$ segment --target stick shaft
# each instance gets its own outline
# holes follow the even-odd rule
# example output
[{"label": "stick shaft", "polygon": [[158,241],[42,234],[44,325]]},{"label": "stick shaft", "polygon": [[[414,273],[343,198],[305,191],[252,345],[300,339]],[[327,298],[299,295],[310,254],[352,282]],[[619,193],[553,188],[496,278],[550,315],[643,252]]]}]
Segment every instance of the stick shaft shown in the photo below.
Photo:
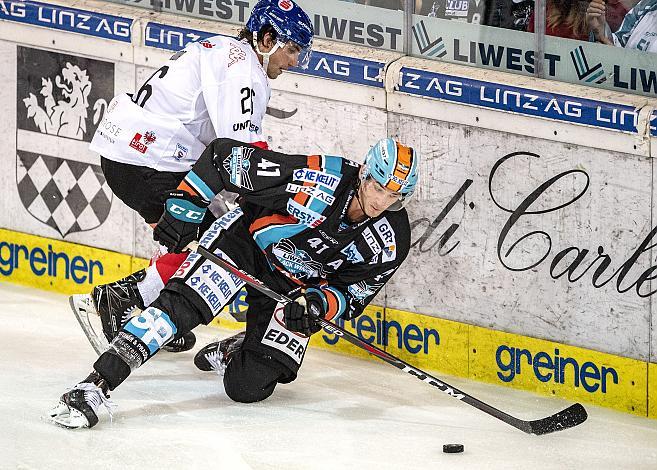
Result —
[{"label": "stick shaft", "polygon": [[[583,407],[578,404],[573,405],[565,410],[541,420],[529,421],[521,420],[482,401],[411,365],[404,361],[374,346],[357,336],[322,318],[317,318],[324,329],[329,332],[368,352],[387,363],[437,388],[449,396],[464,402],[526,433],[541,435],[575,426],[586,420],[587,415]],[[291,299],[270,289],[261,281],[231,264],[195,242],[188,246],[192,250],[230,272],[251,286],[280,303],[290,303]]]}]

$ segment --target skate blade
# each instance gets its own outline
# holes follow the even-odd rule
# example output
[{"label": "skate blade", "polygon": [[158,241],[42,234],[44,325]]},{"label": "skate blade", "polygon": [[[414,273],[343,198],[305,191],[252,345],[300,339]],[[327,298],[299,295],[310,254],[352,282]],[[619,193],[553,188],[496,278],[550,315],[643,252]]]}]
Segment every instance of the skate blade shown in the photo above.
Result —
[{"label": "skate blade", "polygon": [[[99,356],[109,348],[109,344],[102,331],[102,327],[100,323],[100,318],[93,306],[93,303],[89,295],[85,294],[73,295],[69,297],[69,304],[76,318],[92,347]],[[93,327],[95,322],[96,328]],[[101,333],[96,333],[96,330]]]},{"label": "skate blade", "polygon": [[89,423],[86,417],[82,413],[75,409],[72,409],[61,400],[57,405],[50,410],[44,418],[47,421],[58,426],[68,429],[72,429],[89,428]]}]

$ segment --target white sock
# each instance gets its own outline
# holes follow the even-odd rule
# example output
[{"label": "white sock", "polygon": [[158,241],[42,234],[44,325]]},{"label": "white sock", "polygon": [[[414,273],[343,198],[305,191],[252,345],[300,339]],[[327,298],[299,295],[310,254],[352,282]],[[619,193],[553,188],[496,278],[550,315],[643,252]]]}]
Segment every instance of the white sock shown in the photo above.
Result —
[{"label": "white sock", "polygon": [[164,284],[156,267],[154,264],[146,268],[146,277],[136,285],[146,307],[150,305],[159,295],[159,294],[164,287]]}]

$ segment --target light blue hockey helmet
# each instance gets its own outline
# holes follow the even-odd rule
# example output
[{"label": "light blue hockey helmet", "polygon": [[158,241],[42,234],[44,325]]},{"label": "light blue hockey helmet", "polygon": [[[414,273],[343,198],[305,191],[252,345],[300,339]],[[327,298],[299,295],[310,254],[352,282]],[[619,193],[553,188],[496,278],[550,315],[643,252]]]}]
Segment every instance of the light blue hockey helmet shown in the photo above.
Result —
[{"label": "light blue hockey helmet", "polygon": [[302,48],[299,57],[299,67],[305,69],[309,65],[314,34],[311,20],[301,7],[291,0],[261,0],[254,6],[246,25],[248,30],[256,34],[266,25],[271,25],[277,33],[277,41],[284,43],[288,41],[292,41]]},{"label": "light blue hockey helmet", "polygon": [[371,177],[384,187],[401,195],[399,201],[392,205],[388,210],[400,210],[411,197],[417,185],[419,169],[419,154],[411,147],[406,146],[390,138],[379,140],[366,154],[363,178]]}]

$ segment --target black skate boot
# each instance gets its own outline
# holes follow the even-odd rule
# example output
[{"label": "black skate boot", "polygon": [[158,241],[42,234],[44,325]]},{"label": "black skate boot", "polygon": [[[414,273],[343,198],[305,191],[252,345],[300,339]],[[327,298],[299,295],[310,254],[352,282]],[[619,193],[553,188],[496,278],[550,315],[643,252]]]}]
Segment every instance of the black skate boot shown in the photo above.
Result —
[{"label": "black skate boot", "polygon": [[199,370],[206,371],[214,371],[221,375],[224,373],[232,354],[240,348],[244,340],[245,332],[241,332],[233,336],[227,338],[221,341],[208,344],[197,353],[194,359],[194,363]]},{"label": "black skate boot", "polygon": [[143,269],[113,283],[97,286],[93,288],[91,295],[97,311],[100,316],[102,325],[102,330],[108,342],[111,342],[123,325],[125,325],[138,310],[143,310],[145,307],[137,286],[137,283],[143,280],[147,272]]},{"label": "black skate boot", "polygon": [[113,410],[116,406],[109,399],[108,387],[104,379],[95,371],[84,380],[76,385],[70,390],[62,395],[58,404],[48,412],[48,418],[54,423],[60,426],[71,429],[85,428],[90,428],[98,423],[98,410],[102,404],[106,407],[111,419]]},{"label": "black skate boot", "polygon": [[[114,283],[94,287],[92,294],[96,308],[100,315],[104,333],[109,342],[117,335],[119,330],[135,315],[145,308],[143,300],[136,284],[146,277],[146,270],[141,270],[131,275]],[[197,339],[191,331],[186,333],[181,337],[168,343],[162,349],[169,352],[182,352],[192,349]]]},{"label": "black skate boot", "polygon": [[[90,295],[71,295],[69,302],[76,317],[92,346],[99,356],[109,348],[109,344],[119,331],[131,318],[145,308],[137,284],[145,278],[147,272],[143,269],[122,279],[112,283],[94,287]],[[190,332],[177,340],[173,341],[162,349],[172,352],[181,352],[191,349],[195,343],[195,335]],[[100,317],[100,325],[98,325],[98,317]]]}]

